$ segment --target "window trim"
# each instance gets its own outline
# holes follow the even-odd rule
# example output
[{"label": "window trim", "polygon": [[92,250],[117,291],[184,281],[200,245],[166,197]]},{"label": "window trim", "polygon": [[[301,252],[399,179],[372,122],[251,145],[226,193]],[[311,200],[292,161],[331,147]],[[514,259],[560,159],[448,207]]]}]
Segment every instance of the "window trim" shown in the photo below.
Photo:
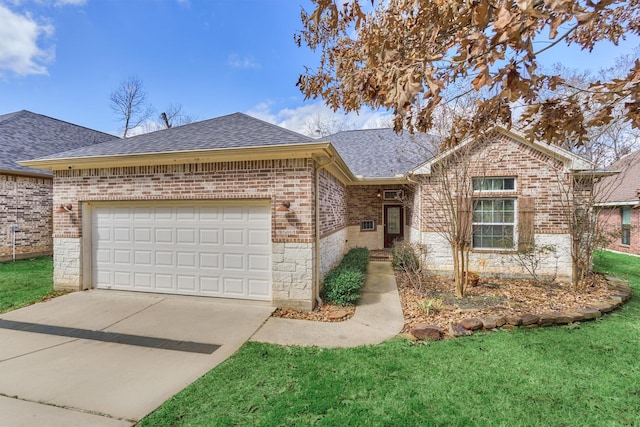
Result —
[{"label": "window trim", "polygon": [[[620,208],[621,224],[621,245],[627,246],[631,245],[631,206],[623,206]],[[625,213],[627,213],[626,217],[628,218],[628,224],[625,220]]]},{"label": "window trim", "polygon": [[[477,252],[497,252],[495,251],[511,253],[518,250],[518,197],[483,197],[481,198],[473,198],[472,201],[471,224],[471,250]],[[513,201],[513,222],[509,223],[504,222],[502,223],[495,223],[477,222],[473,220],[477,202],[488,200],[492,201],[503,200]],[[512,233],[512,247],[478,247],[474,246],[474,227],[479,226],[511,226],[513,230]]]},{"label": "window trim", "polygon": [[[369,232],[376,231],[376,225],[375,220],[361,220],[360,225],[360,231],[363,232]],[[366,223],[370,223],[372,225],[369,227],[365,227],[365,225],[369,225]]]},{"label": "window trim", "polygon": [[[486,177],[472,177],[472,188],[474,193],[513,193],[517,192],[517,177],[513,176],[494,176]],[[495,190],[493,189],[476,189],[476,182],[480,181],[499,180],[506,180],[509,179],[513,180],[513,189],[499,189]]]}]

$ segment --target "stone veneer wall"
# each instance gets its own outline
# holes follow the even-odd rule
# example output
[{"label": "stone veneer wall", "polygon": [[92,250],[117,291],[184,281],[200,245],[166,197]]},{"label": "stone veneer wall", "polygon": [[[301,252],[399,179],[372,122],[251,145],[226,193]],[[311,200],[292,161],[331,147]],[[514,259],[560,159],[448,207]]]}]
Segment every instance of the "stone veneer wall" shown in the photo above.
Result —
[{"label": "stone veneer wall", "polygon": [[640,208],[635,208],[631,207],[631,228],[630,245],[623,245],[621,242],[621,218],[620,207],[604,208],[599,212],[599,225],[602,230],[610,236],[610,240],[607,249],[630,254],[640,255]]},{"label": "stone veneer wall", "polygon": [[20,259],[51,255],[53,249],[52,230],[52,179],[0,174],[0,261],[5,261],[13,259],[13,227],[18,225],[18,230],[15,234],[15,253],[16,259]]},{"label": "stone veneer wall", "polygon": [[[530,274],[518,263],[514,252],[510,253],[491,251],[471,251],[469,255],[470,270],[486,276],[522,278],[529,278]],[[548,277],[557,277],[563,280],[571,281],[572,273],[570,251],[571,239],[568,234],[535,234],[534,237],[537,244],[542,246],[547,245],[553,245],[556,249],[556,256],[551,255],[542,259],[537,271],[540,275]],[[425,264],[428,271],[439,274],[447,274],[453,271],[453,263],[450,243],[440,233],[424,232],[422,236],[422,244],[427,248]]]},{"label": "stone veneer wall", "polygon": [[[80,252],[76,255],[77,245],[71,241],[81,242],[82,234],[82,202],[96,201],[227,200],[258,199],[272,201],[272,259],[273,266],[272,289],[273,301],[275,305],[306,309],[313,308],[313,237],[314,233],[313,194],[314,164],[311,159],[289,159],[285,160],[251,161],[107,168],[54,171],[54,205],[73,203],[72,213],[56,213],[54,219],[54,238],[56,249],[54,257],[56,288],[82,287]],[[292,202],[289,213],[276,212],[277,205],[284,200]]]}]

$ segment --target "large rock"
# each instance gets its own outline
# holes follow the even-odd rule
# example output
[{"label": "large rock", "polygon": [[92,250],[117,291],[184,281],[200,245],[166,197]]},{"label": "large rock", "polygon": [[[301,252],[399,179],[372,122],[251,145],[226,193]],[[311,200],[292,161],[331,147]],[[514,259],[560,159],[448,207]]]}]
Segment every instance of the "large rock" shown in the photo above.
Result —
[{"label": "large rock", "polygon": [[462,325],[465,329],[473,331],[478,330],[483,328],[483,321],[477,318],[467,318],[460,321],[460,325]]},{"label": "large rock", "polygon": [[522,317],[518,315],[508,315],[505,317],[506,323],[507,325],[518,326],[522,325]]},{"label": "large rock", "polygon": [[521,316],[522,322],[522,326],[537,325],[539,321],[539,316],[531,314],[524,314]]},{"label": "large rock", "polygon": [[471,335],[474,333],[473,332],[465,328],[459,323],[450,323],[449,326],[449,332],[452,337],[458,337]]},{"label": "large rock", "polygon": [[410,334],[418,339],[441,340],[444,332],[440,327],[436,325],[424,324],[418,324],[410,329]]},{"label": "large rock", "polygon": [[494,318],[482,318],[481,321],[485,330],[489,330],[497,328],[497,323]]},{"label": "large rock", "polygon": [[550,326],[556,324],[556,320],[557,316],[556,313],[541,313],[539,316],[539,322],[538,322],[540,326]]},{"label": "large rock", "polygon": [[585,320],[589,320],[601,317],[601,312],[595,309],[591,308],[579,308],[574,310],[574,311],[583,315]]},{"label": "large rock", "polygon": [[574,319],[569,313],[565,312],[559,312],[555,313],[555,323],[560,325],[572,323]]},{"label": "large rock", "polygon": [[604,313],[608,313],[612,311],[616,308],[615,304],[607,302],[598,302],[591,304],[586,308],[592,308],[597,310],[604,314]]}]

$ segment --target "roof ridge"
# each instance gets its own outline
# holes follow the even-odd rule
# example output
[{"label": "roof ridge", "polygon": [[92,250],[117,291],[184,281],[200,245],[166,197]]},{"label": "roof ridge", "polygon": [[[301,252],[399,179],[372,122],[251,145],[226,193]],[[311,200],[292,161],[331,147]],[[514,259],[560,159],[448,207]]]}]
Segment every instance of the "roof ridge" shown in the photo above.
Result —
[{"label": "roof ridge", "polygon": [[8,121],[12,121],[20,117],[32,115],[41,117],[61,123],[79,128],[85,129],[94,132],[120,139],[118,136],[98,130],[90,128],[86,126],[73,123],[60,119],[42,114],[33,112],[29,110],[23,109],[18,111],[5,114],[8,115],[14,114],[14,116],[8,118]]}]

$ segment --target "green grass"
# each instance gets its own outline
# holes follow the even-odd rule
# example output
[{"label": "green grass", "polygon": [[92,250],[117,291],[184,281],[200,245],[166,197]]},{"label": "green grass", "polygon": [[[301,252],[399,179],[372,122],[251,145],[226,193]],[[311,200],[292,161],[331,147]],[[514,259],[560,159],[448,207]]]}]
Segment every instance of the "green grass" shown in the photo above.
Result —
[{"label": "green grass", "polygon": [[[344,426],[348,425],[393,426],[617,426],[640,425],[640,300],[635,297],[624,307],[600,320],[573,326],[477,334],[471,337],[421,345],[398,339],[378,345],[351,349],[329,349],[290,347],[253,343],[247,343],[235,355],[172,398],[141,422],[140,426],[225,426],[229,425],[288,426],[294,425]],[[596,260],[596,269],[629,279],[637,294],[640,289],[640,258],[605,254]]]},{"label": "green grass", "polygon": [[0,313],[19,308],[36,302],[47,296],[56,295],[53,289],[52,276],[53,267],[52,264],[52,258],[47,257],[28,260],[23,260],[14,262],[0,263]]}]

